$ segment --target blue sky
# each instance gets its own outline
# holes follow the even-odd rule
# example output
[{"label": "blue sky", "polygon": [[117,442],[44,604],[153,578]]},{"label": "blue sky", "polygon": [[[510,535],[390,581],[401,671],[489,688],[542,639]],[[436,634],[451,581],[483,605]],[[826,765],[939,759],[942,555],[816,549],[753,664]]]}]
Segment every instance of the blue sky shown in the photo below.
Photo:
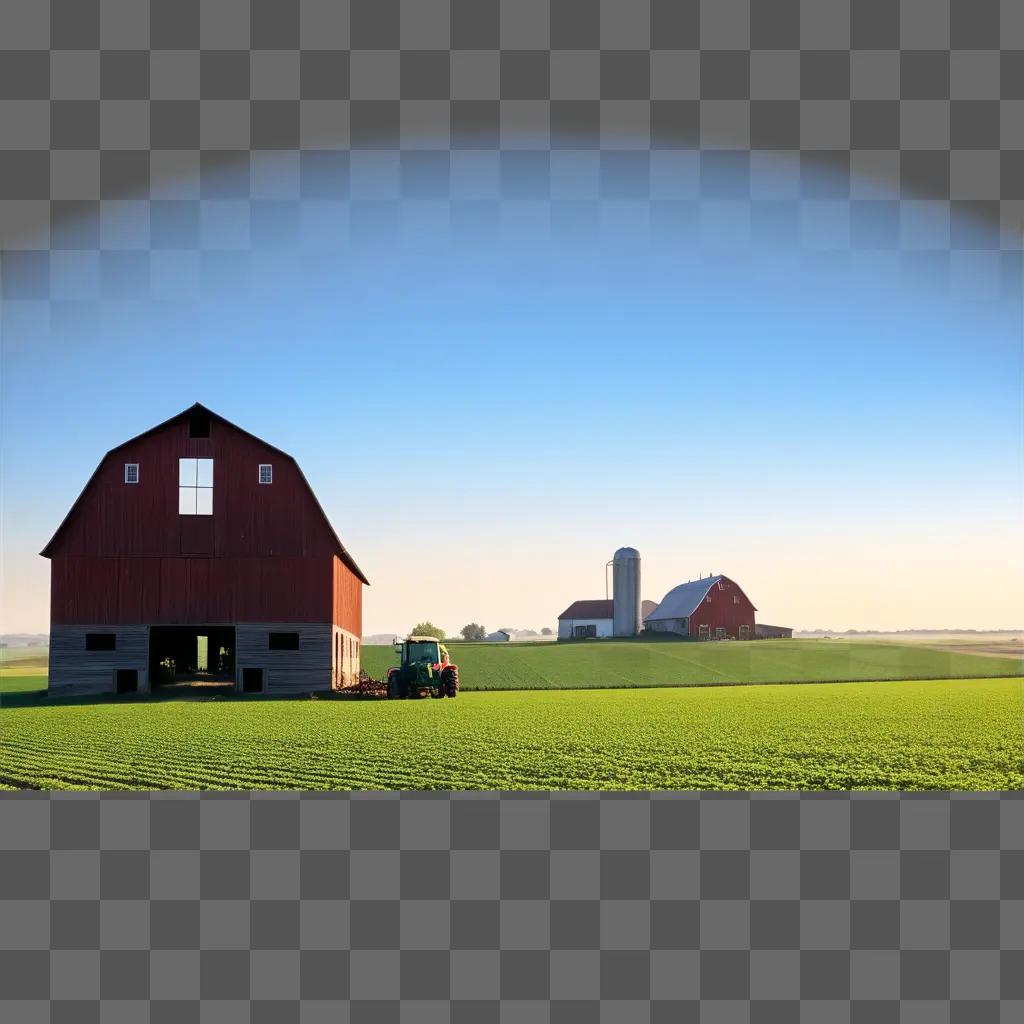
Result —
[{"label": "blue sky", "polygon": [[[673,584],[711,571],[729,574],[750,593],[762,620],[807,628],[1010,627],[1022,626],[1022,320],[1018,303],[991,301],[990,262],[960,270],[967,298],[893,272],[892,251],[815,252],[784,235],[721,244],[731,213],[710,203],[700,208],[705,230],[652,240],[611,218],[597,244],[559,243],[538,235],[527,218],[497,239],[453,245],[436,230],[449,207],[425,203],[399,245],[353,244],[331,219],[340,203],[303,217],[304,230],[243,252],[249,266],[211,293],[194,251],[151,253],[152,299],[97,302],[97,319],[37,337],[8,325],[2,343],[4,630],[45,630],[47,621],[47,564],[37,555],[105,450],[198,400],[297,457],[342,537],[372,582],[365,599],[365,632],[403,631],[425,616],[451,631],[474,619],[491,628],[554,626],[558,612],[576,598],[603,596],[603,564],[620,545],[637,546],[644,557],[644,596],[658,600]],[[84,264],[71,253],[60,267],[70,294],[96,299]],[[224,208],[213,205],[203,246],[230,248]],[[130,203],[110,217],[134,216]]]}]

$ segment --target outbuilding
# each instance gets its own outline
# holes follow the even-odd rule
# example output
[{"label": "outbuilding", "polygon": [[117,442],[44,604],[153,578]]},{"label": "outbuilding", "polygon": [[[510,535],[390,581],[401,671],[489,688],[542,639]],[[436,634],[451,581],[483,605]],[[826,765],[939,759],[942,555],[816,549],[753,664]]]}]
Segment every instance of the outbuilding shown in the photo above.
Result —
[{"label": "outbuilding", "polygon": [[[558,639],[577,639],[610,637],[614,635],[614,603],[612,599],[576,600],[558,617]],[[657,607],[655,602],[644,599],[641,603],[641,618],[645,616]]]},{"label": "outbuilding", "polygon": [[736,583],[724,575],[714,575],[678,585],[669,591],[655,609],[644,617],[645,627],[648,631],[674,633],[698,639],[731,639],[748,640],[753,638],[755,607]]},{"label": "outbuilding", "polygon": [[770,625],[756,622],[754,636],[758,639],[791,639],[793,635],[793,629],[790,627],[785,627]]},{"label": "outbuilding", "polygon": [[159,686],[204,683],[247,692],[287,693],[338,688],[359,678],[363,587],[368,581],[336,533],[294,458],[198,404],[108,451],[42,553],[51,562],[51,611],[49,689],[51,695],[149,691]]}]

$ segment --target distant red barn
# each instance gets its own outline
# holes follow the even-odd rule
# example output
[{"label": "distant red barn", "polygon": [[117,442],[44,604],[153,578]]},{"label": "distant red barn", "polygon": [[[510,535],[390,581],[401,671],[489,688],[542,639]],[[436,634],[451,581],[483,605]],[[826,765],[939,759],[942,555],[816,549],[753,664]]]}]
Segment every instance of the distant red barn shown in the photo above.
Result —
[{"label": "distant red barn", "polygon": [[146,690],[164,683],[207,682],[249,691],[284,692],[334,688],[358,677],[364,575],[339,539],[294,458],[198,404],[108,452],[42,554],[51,560],[50,692],[54,694]]},{"label": "distant red barn", "polygon": [[753,639],[756,608],[738,585],[730,579],[719,574],[681,584],[668,592],[654,611],[644,617],[645,628],[652,631],[676,633],[700,639]]}]

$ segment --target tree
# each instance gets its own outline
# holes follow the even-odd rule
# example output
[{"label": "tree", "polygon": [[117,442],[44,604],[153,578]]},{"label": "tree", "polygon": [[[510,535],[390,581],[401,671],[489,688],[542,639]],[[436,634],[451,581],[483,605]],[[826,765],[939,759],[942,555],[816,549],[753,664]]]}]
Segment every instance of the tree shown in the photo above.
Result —
[{"label": "tree", "polygon": [[473,622],[464,626],[460,632],[463,638],[468,641],[479,641],[486,639],[486,630],[484,626],[478,623]]},{"label": "tree", "polygon": [[439,640],[444,640],[446,635],[444,631],[433,624],[429,621],[418,623],[413,629],[411,635],[422,635],[435,637]]},{"label": "tree", "polygon": [[541,635],[548,636],[552,635],[553,631],[549,627],[545,627],[541,629]]}]

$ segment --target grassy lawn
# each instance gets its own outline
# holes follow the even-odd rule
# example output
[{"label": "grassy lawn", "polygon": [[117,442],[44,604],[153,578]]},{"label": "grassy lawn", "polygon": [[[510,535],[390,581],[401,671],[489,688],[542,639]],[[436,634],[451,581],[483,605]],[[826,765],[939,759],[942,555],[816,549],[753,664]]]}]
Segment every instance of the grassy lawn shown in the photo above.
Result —
[{"label": "grassy lawn", "polygon": [[[924,679],[1020,675],[1024,668],[1020,658],[1000,658],[912,645],[803,639],[793,640],[706,643],[678,641],[590,641],[568,643],[452,644],[449,652],[459,668],[462,689],[548,689],[574,687],[672,686],[711,683],[862,681],[884,679]],[[390,646],[363,646],[361,664],[373,676],[380,679],[397,658]]]},{"label": "grassy lawn", "polygon": [[456,701],[276,701],[256,699],[13,706],[0,712],[0,786],[49,788],[556,789],[1015,789],[1024,785],[1021,717],[1024,679],[979,679],[887,683],[486,693],[463,693]]}]

